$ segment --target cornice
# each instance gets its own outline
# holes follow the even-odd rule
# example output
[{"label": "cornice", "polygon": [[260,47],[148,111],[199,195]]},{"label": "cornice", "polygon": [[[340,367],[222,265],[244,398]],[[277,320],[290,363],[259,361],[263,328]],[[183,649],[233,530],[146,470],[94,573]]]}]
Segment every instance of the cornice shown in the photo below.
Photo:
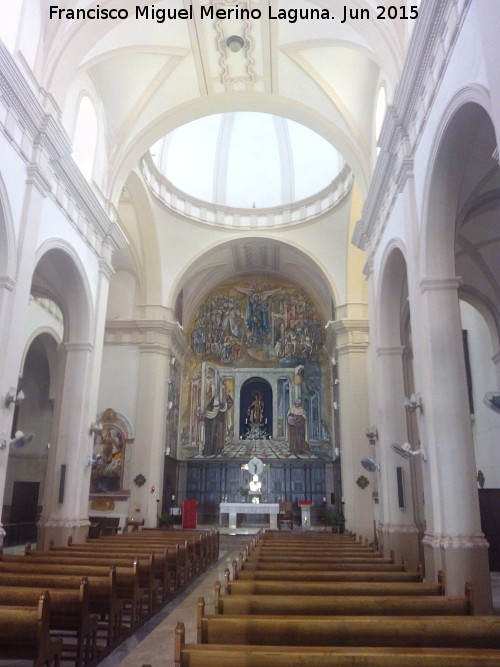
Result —
[{"label": "cornice", "polygon": [[[58,119],[44,111],[33,90],[23,76],[4,44],[0,40],[0,94],[11,117],[17,121],[19,132],[13,132],[14,127],[1,126],[3,131],[27,163],[28,180],[38,188],[42,194],[50,194],[62,210],[66,218],[77,230],[89,246],[93,247],[96,253],[100,254],[99,242],[107,243],[115,250],[127,245],[127,240],[116,223],[116,219],[109,215],[81,173],[71,156],[72,148],[69,140]],[[31,142],[32,150],[29,155],[26,148],[26,138]],[[75,215],[70,215],[69,210],[75,210]]]},{"label": "cornice", "polygon": [[187,352],[188,346],[184,332],[177,322],[162,320],[119,320],[106,322],[105,339],[105,344],[112,345],[136,345],[143,350],[157,348],[162,351],[172,352],[182,359]]},{"label": "cornice", "polygon": [[448,60],[455,44],[460,27],[472,0],[441,0],[437,2],[426,2],[422,4],[419,17],[412,36],[401,77],[392,105],[388,107],[379,140],[380,152],[364,207],[361,220],[357,223],[352,243],[364,250],[374,250],[380,242],[384,229],[397,196],[404,188],[407,181],[413,175],[413,157]]}]

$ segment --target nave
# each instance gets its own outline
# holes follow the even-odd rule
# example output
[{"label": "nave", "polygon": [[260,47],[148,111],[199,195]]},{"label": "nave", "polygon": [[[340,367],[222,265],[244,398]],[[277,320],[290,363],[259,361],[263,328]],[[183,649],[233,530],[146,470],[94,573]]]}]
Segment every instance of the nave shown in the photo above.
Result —
[{"label": "nave", "polygon": [[[99,662],[99,667],[136,667],[144,665],[159,667],[174,665],[175,633],[177,623],[184,623],[186,644],[192,644],[197,642],[196,610],[199,599],[204,598],[206,605],[206,613],[213,613],[215,598],[214,585],[215,581],[224,582],[225,571],[229,568],[232,572],[233,562],[237,561],[259,529],[250,527],[239,533],[222,528],[220,538],[220,548],[218,560],[193,581],[180,593],[149,619],[136,631],[115,648],[112,652]],[[495,614],[500,615],[500,578],[493,572],[492,579],[492,590]],[[9,661],[7,667],[26,667],[27,661]],[[21,553],[21,548],[7,548],[3,551],[7,554]],[[63,665],[70,665],[70,662],[63,662]],[[7,664],[0,660],[1,665]]]}]

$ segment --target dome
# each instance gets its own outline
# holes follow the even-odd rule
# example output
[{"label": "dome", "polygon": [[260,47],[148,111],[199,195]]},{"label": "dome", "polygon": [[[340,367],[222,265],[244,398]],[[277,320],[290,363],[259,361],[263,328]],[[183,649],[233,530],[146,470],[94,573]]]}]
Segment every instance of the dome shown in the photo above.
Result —
[{"label": "dome", "polygon": [[149,151],[157,169],[176,189],[197,200],[224,207],[243,209],[266,209],[289,205],[316,195],[332,183],[344,166],[344,160],[334,147],[321,136],[307,127],[286,118],[265,113],[247,112],[232,112],[207,116],[180,126],[154,144]]}]

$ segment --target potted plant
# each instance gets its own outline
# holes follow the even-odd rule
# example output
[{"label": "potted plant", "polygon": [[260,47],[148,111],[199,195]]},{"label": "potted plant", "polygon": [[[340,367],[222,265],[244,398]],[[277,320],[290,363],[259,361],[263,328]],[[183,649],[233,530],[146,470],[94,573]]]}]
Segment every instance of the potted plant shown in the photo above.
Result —
[{"label": "potted plant", "polygon": [[326,525],[331,527],[332,531],[338,533],[343,533],[344,531],[345,520],[344,516],[336,512],[326,512]]},{"label": "potted plant", "polygon": [[171,527],[173,523],[173,519],[171,515],[167,512],[165,512],[161,514],[161,515],[158,519],[158,521],[159,527],[166,528],[167,528]]}]

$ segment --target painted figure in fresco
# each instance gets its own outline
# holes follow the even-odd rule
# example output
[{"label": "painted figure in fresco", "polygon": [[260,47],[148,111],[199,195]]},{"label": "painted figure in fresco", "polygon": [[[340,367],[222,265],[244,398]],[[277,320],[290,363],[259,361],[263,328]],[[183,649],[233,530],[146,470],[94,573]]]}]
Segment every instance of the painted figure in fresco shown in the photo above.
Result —
[{"label": "painted figure in fresco", "polygon": [[247,413],[249,420],[249,424],[261,424],[263,420],[264,407],[264,403],[261,395],[258,391],[253,394],[253,400],[248,409]]},{"label": "painted figure in fresco", "polygon": [[306,439],[306,412],[300,400],[295,400],[293,405],[289,410],[287,415],[288,431],[288,441],[290,454],[301,455],[310,455],[310,449]]},{"label": "painted figure in fresco", "polygon": [[238,291],[242,292],[247,295],[246,323],[248,331],[252,337],[259,338],[263,336],[267,336],[270,332],[270,326],[269,311],[270,305],[269,298],[282,288],[277,288],[261,292],[253,288],[241,288],[237,287]]}]

